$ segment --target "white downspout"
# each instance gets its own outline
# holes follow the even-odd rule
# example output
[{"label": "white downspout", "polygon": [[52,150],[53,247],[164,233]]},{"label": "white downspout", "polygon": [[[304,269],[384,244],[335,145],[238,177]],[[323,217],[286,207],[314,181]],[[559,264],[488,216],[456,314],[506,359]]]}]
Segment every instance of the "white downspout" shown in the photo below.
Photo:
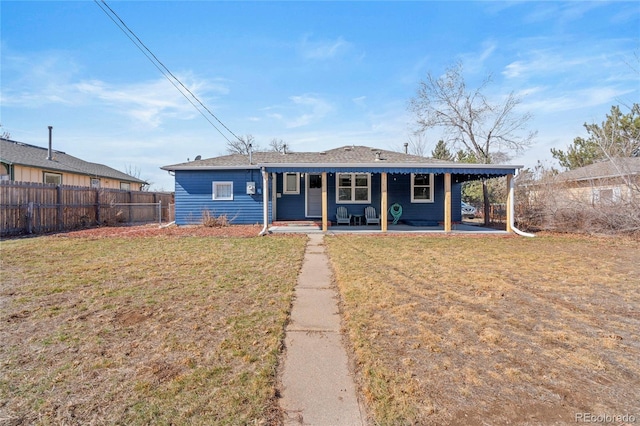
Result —
[{"label": "white downspout", "polygon": [[510,225],[512,230],[517,234],[521,236],[528,237],[535,237],[534,234],[524,232],[520,230],[515,227],[515,221],[514,216],[515,216],[514,183],[515,177],[510,180],[509,189],[509,205],[508,207],[510,211]]},{"label": "white downspout", "polygon": [[269,198],[268,196],[269,192],[268,187],[268,174],[263,166],[261,170],[263,181],[262,187],[263,195],[263,228],[259,234],[259,236],[265,236],[268,232],[268,202]]}]

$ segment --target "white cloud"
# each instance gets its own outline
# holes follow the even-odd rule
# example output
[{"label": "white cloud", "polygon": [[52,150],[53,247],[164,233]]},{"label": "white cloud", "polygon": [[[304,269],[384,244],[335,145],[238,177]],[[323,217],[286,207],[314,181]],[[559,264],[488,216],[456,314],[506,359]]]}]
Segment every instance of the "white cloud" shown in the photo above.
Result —
[{"label": "white cloud", "polygon": [[497,43],[493,40],[486,40],[480,46],[481,50],[470,53],[461,54],[460,56],[464,65],[465,72],[485,74],[486,63],[493,55],[497,48]]},{"label": "white cloud", "polygon": [[557,24],[564,25],[580,20],[589,12],[594,9],[605,6],[608,2],[600,2],[594,1],[590,2],[572,1],[561,3],[547,1],[549,2],[538,2],[531,4],[535,7],[530,8],[530,11],[523,19],[525,23],[536,23],[543,22],[548,24],[549,22]]},{"label": "white cloud", "polygon": [[[100,81],[85,81],[74,85],[78,92],[86,95],[92,100],[98,100],[102,105],[111,107],[137,121],[151,127],[158,127],[162,122],[163,118],[169,117],[183,119],[193,119],[198,113],[191,104],[165,79],[119,86],[110,85]],[[189,88],[192,92],[197,93],[197,88]]]},{"label": "white cloud", "polygon": [[331,103],[315,95],[307,94],[289,97],[289,103],[284,105],[272,106],[264,109],[268,118],[279,121],[286,128],[297,128],[306,126],[319,121],[333,110]]},{"label": "white cloud", "polygon": [[332,59],[342,55],[352,48],[352,44],[344,40],[342,36],[334,40],[329,40],[315,41],[311,40],[311,36],[307,35],[304,36],[299,45],[299,49],[302,56],[308,59],[321,60]]},{"label": "white cloud", "polygon": [[527,69],[524,61],[516,61],[507,65],[502,73],[505,77],[510,78],[514,78],[518,77],[523,74],[523,72]]},{"label": "white cloud", "polygon": [[310,95],[304,95],[300,96],[293,96],[289,99],[295,104],[297,109],[309,109],[310,111],[299,115],[291,121],[290,121],[285,125],[290,128],[305,126],[312,122],[320,119],[327,115],[332,110],[332,106],[326,101],[318,97]]},{"label": "white cloud", "polygon": [[599,106],[616,104],[618,98],[632,92],[631,90],[618,89],[614,87],[593,87],[563,92],[554,96],[549,93],[541,94],[531,101],[525,100],[520,108],[531,111],[534,114],[559,112]]},{"label": "white cloud", "polygon": [[367,97],[365,96],[362,96],[351,99],[353,100],[351,101],[358,106],[362,107],[366,106],[366,101]]},{"label": "white cloud", "polygon": [[[5,80],[2,86],[2,105],[32,109],[58,104],[70,107],[93,108],[100,110],[107,108],[124,115],[139,123],[152,127],[158,127],[166,117],[185,119],[191,119],[199,113],[166,78],[160,77],[154,80],[136,82],[125,84],[116,84],[96,79],[82,80],[78,77],[81,68],[68,55],[57,53],[43,54],[43,59],[39,60],[26,56],[12,56],[3,61],[6,65]],[[197,78],[189,72],[182,75],[176,74],[186,87],[207,105],[206,94],[226,94],[230,91],[223,80],[211,81]],[[181,91],[189,96],[188,92],[178,85]],[[26,72],[17,72],[23,68]]]}]

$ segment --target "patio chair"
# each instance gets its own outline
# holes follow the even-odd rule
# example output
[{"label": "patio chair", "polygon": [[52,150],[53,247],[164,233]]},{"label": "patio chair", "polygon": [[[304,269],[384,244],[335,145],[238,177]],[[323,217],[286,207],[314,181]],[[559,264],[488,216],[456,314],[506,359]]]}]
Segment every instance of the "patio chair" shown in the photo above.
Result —
[{"label": "patio chair", "polygon": [[373,224],[380,224],[380,219],[376,212],[376,211],[375,207],[369,206],[365,208],[365,219],[366,225]]},{"label": "patio chair", "polygon": [[351,214],[348,214],[347,208],[342,206],[337,208],[336,215],[336,220],[338,225],[341,224],[345,224],[350,225],[352,216]]}]

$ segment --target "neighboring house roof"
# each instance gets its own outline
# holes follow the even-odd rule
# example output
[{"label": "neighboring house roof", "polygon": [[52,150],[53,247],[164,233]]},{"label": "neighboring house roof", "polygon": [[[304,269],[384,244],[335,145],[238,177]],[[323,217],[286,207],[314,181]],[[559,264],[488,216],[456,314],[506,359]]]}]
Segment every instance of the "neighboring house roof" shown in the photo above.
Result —
[{"label": "neighboring house roof", "polygon": [[588,180],[598,180],[614,178],[622,176],[640,175],[640,157],[618,157],[611,160],[595,163],[579,168],[560,173],[555,176],[555,180],[559,182],[581,181]]},{"label": "neighboring house roof", "polygon": [[269,152],[253,152],[249,162],[249,156],[242,154],[233,154],[171,165],[162,167],[162,169],[171,171],[182,170],[216,170],[246,168],[257,168],[265,167],[271,170],[281,171],[287,168],[294,169],[303,168],[354,168],[383,169],[403,168],[412,169],[428,167],[440,169],[454,170],[466,174],[470,168],[475,172],[483,169],[490,170],[512,170],[522,166],[509,166],[489,164],[479,164],[457,163],[397,152],[363,146],[345,146],[321,152],[293,152],[289,153]]},{"label": "neighboring house roof", "polygon": [[47,159],[48,155],[48,149],[11,140],[0,138],[0,162],[10,165],[20,165],[54,171],[65,172],[113,179],[128,182],[147,184],[147,182],[102,164],[89,162],[56,150],[52,150],[52,159]]}]

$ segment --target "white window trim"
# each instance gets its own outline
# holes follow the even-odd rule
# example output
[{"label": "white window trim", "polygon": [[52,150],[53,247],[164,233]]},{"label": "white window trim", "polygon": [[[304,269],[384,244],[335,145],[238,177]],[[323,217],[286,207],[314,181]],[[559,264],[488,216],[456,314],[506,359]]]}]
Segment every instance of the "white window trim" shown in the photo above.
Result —
[{"label": "white window trim", "polygon": [[101,186],[101,182],[99,178],[90,178],[90,186],[93,188],[100,188]]},{"label": "white window trim", "polygon": [[[371,204],[371,173],[349,173],[335,172],[336,204]],[[340,200],[339,197],[339,175],[351,175],[351,200]],[[355,179],[356,175],[367,175],[367,200],[355,200]]]},{"label": "white window trim", "polygon": [[[418,199],[414,198],[415,191],[414,193],[415,183],[415,173],[411,173],[411,203],[434,203],[434,174],[429,172],[429,179],[430,183],[429,187],[430,189],[429,200]],[[417,187],[424,187],[424,185],[420,185]]]},{"label": "white window trim", "polygon": [[[212,200],[219,201],[226,201],[233,200],[233,182],[231,181],[216,181],[212,182]],[[224,185],[230,185],[231,189],[231,193],[230,197],[218,197],[217,194],[217,186],[221,186]]]},{"label": "white window trim", "polygon": [[131,186],[130,182],[120,182],[120,188],[121,190],[125,190],[129,191],[131,190]]},{"label": "white window trim", "polygon": [[43,172],[43,183],[47,183],[46,180],[47,180],[47,176],[59,178],[57,179],[60,181],[54,184],[61,185],[62,185],[63,180],[63,176],[61,173],[47,172]]},{"label": "white window trim", "polygon": [[[284,172],[283,175],[283,194],[300,194],[300,173],[296,172]],[[287,180],[287,175],[295,175],[296,177],[296,189],[292,191],[288,191],[286,186]]]}]

